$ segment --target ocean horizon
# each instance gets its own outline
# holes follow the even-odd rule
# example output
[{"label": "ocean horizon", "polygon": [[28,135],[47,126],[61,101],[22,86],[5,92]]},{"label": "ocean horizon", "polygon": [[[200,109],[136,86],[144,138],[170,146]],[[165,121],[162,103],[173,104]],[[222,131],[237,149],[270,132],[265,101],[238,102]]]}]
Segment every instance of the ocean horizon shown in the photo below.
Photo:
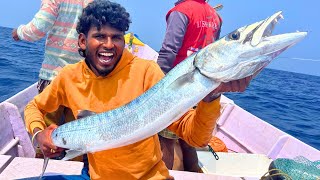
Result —
[{"label": "ocean horizon", "polygon": [[[226,93],[225,95],[232,100],[238,105],[247,111],[283,131],[320,150],[320,80],[319,76],[310,75],[266,68],[253,80],[247,90],[243,93]],[[0,77],[0,103],[24,89],[35,83],[38,79],[38,75],[43,59],[44,44],[45,40],[44,38],[40,41],[32,43],[23,41],[15,42],[11,37],[12,28],[0,27],[0,43],[2,43],[0,57],[0,66],[1,70]]]}]

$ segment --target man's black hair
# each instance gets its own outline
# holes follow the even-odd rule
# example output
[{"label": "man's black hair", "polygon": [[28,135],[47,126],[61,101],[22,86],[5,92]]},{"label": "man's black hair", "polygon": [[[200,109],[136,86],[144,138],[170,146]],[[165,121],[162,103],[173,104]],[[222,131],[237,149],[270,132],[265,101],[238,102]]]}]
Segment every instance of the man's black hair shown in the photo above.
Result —
[{"label": "man's black hair", "polygon": [[[99,31],[103,25],[108,25],[120,31],[124,32],[128,30],[129,28],[129,24],[131,23],[130,16],[126,9],[119,4],[114,2],[111,2],[107,0],[94,0],[93,2],[89,3],[87,7],[83,9],[82,15],[80,17],[76,29],[79,34],[82,33],[86,35],[87,36],[89,31],[91,27],[96,27]],[[85,51],[79,48],[79,52],[81,56],[85,57]]]}]

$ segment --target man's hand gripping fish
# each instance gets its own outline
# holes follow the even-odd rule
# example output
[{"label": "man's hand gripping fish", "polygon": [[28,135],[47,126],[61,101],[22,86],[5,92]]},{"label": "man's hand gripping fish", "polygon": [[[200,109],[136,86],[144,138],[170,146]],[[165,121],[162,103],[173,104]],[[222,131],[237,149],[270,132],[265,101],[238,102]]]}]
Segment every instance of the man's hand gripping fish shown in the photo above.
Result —
[{"label": "man's hand gripping fish", "polygon": [[93,152],[115,148],[131,144],[151,136],[159,132],[177,120],[191,108],[212,91],[219,86],[221,82],[227,82],[244,78],[253,75],[261,70],[265,67],[277,56],[284,51],[304,38],[308,34],[305,32],[299,32],[270,36],[278,20],[282,18],[281,12],[278,12],[270,17],[262,21],[237,29],[219,40],[205,47],[197,53],[195,53],[171,70],[165,77],[149,90],[131,102],[119,108],[106,112],[86,117],[60,126],[54,130],[51,136],[53,144],[59,147],[69,149],[64,159],[64,161],[89,152]]}]

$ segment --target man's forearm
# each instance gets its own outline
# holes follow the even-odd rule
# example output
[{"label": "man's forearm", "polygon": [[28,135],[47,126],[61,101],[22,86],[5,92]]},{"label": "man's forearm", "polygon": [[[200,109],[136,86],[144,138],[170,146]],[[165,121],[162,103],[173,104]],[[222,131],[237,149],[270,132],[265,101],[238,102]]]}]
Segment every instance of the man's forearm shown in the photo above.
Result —
[{"label": "man's forearm", "polygon": [[159,56],[157,62],[165,74],[169,72],[173,67],[174,62],[176,58],[176,56],[182,45],[186,31],[188,22],[188,18],[182,13],[174,11],[169,16],[167,20],[167,28],[164,40],[161,48],[159,52]]}]

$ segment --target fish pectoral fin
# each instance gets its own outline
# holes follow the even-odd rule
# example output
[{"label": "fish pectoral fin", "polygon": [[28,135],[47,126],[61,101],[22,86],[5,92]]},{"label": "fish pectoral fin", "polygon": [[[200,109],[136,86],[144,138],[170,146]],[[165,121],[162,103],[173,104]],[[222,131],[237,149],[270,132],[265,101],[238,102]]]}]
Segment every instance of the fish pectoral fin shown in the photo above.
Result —
[{"label": "fish pectoral fin", "polygon": [[64,158],[61,160],[69,160],[78,156],[85,154],[85,152],[80,150],[66,150],[66,154]]},{"label": "fish pectoral fin", "polygon": [[194,82],[193,76],[194,72],[190,72],[190,73],[185,74],[175,80],[170,84],[169,88],[173,89],[172,90],[181,88],[182,87],[189,84]]},{"label": "fish pectoral fin", "polygon": [[83,118],[93,115],[97,114],[93,112],[88,110],[79,110],[78,112],[77,119]]}]

